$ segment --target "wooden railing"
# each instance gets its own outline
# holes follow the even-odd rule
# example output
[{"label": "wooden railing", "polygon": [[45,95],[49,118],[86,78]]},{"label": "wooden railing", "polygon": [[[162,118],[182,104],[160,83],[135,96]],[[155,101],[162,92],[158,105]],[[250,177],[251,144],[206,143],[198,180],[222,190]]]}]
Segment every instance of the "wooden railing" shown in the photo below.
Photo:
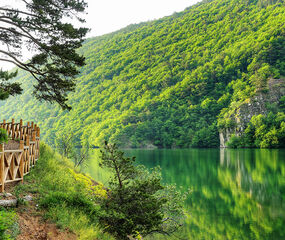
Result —
[{"label": "wooden railing", "polygon": [[5,188],[5,184],[10,182],[23,181],[25,175],[29,173],[31,168],[35,165],[40,153],[39,150],[40,130],[38,126],[32,122],[28,122],[24,127],[22,119],[19,123],[15,123],[13,118],[12,121],[7,123],[4,119],[2,124],[0,122],[0,127],[6,130],[9,138],[19,143],[17,149],[7,150],[5,148],[5,144],[0,144],[0,180],[1,192],[4,192]]}]

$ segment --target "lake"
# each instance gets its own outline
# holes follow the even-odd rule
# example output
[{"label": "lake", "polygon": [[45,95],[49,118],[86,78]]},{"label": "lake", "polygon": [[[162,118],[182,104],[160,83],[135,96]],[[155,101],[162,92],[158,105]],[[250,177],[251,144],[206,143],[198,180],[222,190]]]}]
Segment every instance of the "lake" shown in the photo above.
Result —
[{"label": "lake", "polygon": [[[231,149],[163,149],[150,150],[134,149],[125,151],[128,156],[136,156],[138,164],[143,164],[149,168],[160,165],[162,169],[163,183],[174,183],[184,189],[191,188],[192,192],[185,204],[188,217],[185,225],[175,236],[169,237],[153,236],[148,239],[175,239],[179,238],[201,240],[253,240],[257,239],[280,240],[285,239],[285,149],[243,149],[239,150]],[[95,150],[87,172],[101,182],[106,183],[109,174],[98,168],[98,150]]]}]

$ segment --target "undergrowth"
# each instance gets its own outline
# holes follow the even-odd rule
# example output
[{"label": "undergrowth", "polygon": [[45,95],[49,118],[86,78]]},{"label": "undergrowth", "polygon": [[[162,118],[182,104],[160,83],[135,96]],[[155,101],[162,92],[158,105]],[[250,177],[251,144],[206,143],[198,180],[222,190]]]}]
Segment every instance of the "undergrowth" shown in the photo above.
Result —
[{"label": "undergrowth", "polygon": [[15,193],[20,199],[24,194],[33,193],[37,198],[38,205],[44,210],[44,217],[56,223],[59,228],[65,229],[67,228],[74,232],[78,237],[78,239],[86,240],[103,239],[112,239],[112,237],[102,232],[97,226],[98,222],[97,218],[100,213],[100,207],[95,202],[95,198],[102,197],[106,197],[106,192],[100,184],[98,185],[89,177],[75,171],[71,162],[52,150],[52,149],[45,144],[41,143],[40,151],[41,155],[34,169],[25,179],[25,184],[16,186]]},{"label": "undergrowth", "polygon": [[15,238],[15,234],[17,234],[18,230],[17,222],[16,219],[16,215],[14,212],[10,211],[8,211],[3,208],[4,209],[0,209],[0,239],[3,240],[8,240],[13,239]]}]

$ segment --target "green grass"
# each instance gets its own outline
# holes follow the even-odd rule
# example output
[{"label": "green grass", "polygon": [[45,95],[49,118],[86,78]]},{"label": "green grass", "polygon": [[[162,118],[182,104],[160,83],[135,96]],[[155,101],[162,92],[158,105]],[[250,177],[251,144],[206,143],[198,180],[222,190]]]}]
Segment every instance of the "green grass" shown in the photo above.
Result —
[{"label": "green grass", "polygon": [[35,167],[25,179],[25,184],[16,186],[15,193],[19,199],[27,193],[33,193],[37,198],[36,200],[39,205],[44,211],[44,217],[54,222],[60,229],[69,229],[77,235],[79,239],[85,240],[92,239],[112,239],[112,237],[102,232],[97,225],[97,217],[100,212],[100,208],[94,201],[97,196],[101,194],[103,198],[105,193],[102,189],[102,186],[94,186],[94,185],[89,177],[76,172],[71,162],[52,150],[53,149],[42,143],[40,150],[41,155]]},{"label": "green grass", "polygon": [[0,239],[3,240],[7,240],[14,239],[19,231],[16,219],[16,214],[12,211],[5,210],[4,208],[2,209],[0,209]]}]

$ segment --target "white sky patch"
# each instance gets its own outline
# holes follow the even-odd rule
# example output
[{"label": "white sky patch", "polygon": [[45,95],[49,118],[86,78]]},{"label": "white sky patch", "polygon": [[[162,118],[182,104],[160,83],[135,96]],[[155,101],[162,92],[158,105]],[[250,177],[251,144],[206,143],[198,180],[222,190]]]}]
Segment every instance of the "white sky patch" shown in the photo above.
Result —
[{"label": "white sky patch", "polygon": [[87,26],[92,29],[88,35],[89,36],[96,36],[101,35],[115,31],[120,29],[128,25],[156,19],[173,14],[174,12],[178,12],[182,11],[186,8],[198,2],[198,0],[88,0],[88,14],[86,18],[87,22]]},{"label": "white sky patch", "polygon": [[[156,19],[173,14],[175,12],[179,12],[192,5],[198,2],[198,0],[86,0],[88,3],[87,15],[85,16],[86,22],[86,26],[91,29],[87,36],[88,37],[92,37],[101,35],[115,31],[132,24],[143,22]],[[11,6],[18,7],[23,3],[21,0],[0,0],[0,6],[3,7]],[[5,69],[11,69],[14,65],[3,62],[0,62],[0,68]],[[25,59],[32,57],[24,48],[23,51]]]}]

